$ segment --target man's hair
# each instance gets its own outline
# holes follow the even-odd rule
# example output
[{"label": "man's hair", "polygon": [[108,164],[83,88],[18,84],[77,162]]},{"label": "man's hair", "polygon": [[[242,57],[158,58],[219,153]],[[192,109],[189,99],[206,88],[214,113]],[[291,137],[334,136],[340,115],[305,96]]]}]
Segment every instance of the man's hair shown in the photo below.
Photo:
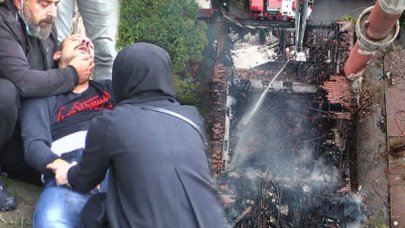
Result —
[{"label": "man's hair", "polygon": [[66,40],[65,38],[59,45],[57,49],[58,51],[62,51],[63,48]]}]

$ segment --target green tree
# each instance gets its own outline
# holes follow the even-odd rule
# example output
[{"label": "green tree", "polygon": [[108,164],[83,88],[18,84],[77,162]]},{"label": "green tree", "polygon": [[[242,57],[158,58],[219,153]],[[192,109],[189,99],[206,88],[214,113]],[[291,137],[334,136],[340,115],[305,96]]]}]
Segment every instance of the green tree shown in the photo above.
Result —
[{"label": "green tree", "polygon": [[202,60],[202,53],[204,48],[207,43],[206,32],[207,26],[204,21],[197,20],[198,6],[195,0],[161,0],[157,1],[143,0],[121,0],[119,33],[118,36],[117,45],[118,49],[137,41],[151,41],[163,47],[170,53],[172,60],[172,70],[175,75],[180,75],[176,80],[182,80],[182,83],[176,83],[176,86],[183,86],[187,85],[187,89],[175,87],[180,97],[189,97],[189,95],[183,96],[183,92],[195,93],[195,89],[190,91],[189,87],[194,83],[191,77],[185,72],[189,63],[194,62],[198,62]]},{"label": "green tree", "polygon": [[177,93],[177,97],[181,103],[186,104],[192,105],[196,104],[200,102],[200,100],[195,90],[195,86],[194,83],[188,81],[183,79],[179,79],[181,78],[176,76],[174,78],[174,82],[176,89]]}]

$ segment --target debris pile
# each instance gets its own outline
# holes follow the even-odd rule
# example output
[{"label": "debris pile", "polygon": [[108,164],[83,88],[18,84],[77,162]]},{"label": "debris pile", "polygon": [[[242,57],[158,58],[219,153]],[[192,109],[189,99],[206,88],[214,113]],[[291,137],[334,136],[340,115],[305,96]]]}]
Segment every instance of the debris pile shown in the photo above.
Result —
[{"label": "debris pile", "polygon": [[[364,213],[364,199],[352,192],[349,152],[346,144],[350,137],[351,109],[351,89],[345,78],[338,75],[353,43],[352,28],[343,23],[320,26],[309,26],[305,45],[308,49],[308,62],[296,62],[289,57],[293,50],[293,41],[294,34],[289,27],[273,27],[266,29],[260,29],[270,41],[262,43],[267,49],[272,48],[271,58],[253,69],[217,66],[209,89],[212,111],[209,118],[208,130],[211,137],[212,165],[225,200],[228,222],[235,227],[346,227],[354,223],[359,223]],[[261,34],[250,29],[246,32],[242,30],[237,32],[232,30],[228,35],[235,48],[241,48],[247,43],[254,45],[260,43],[253,34]],[[250,121],[242,121],[249,110],[256,110]],[[289,62],[275,82],[271,80],[287,62]],[[265,97],[259,109],[255,107],[259,97]],[[237,61],[244,59],[242,54]],[[237,53],[229,50],[230,55]]]},{"label": "debris pile", "polygon": [[207,133],[210,137],[211,147],[211,167],[214,173],[218,174],[221,172],[222,164],[222,150],[223,148],[225,123],[224,122],[226,102],[226,87],[225,68],[221,65],[217,65],[214,70],[214,75],[212,80],[209,84],[209,96],[211,107],[216,107],[209,114],[207,125],[208,127]]},{"label": "debris pile", "polygon": [[352,106],[352,102],[351,98],[352,98],[351,86],[348,81],[344,76],[340,75],[332,75],[328,81],[325,81],[321,88],[325,90],[327,94],[326,96],[329,104],[339,105],[342,110],[349,110],[347,111],[331,111],[333,118],[344,119],[351,120],[351,113],[350,111]]}]

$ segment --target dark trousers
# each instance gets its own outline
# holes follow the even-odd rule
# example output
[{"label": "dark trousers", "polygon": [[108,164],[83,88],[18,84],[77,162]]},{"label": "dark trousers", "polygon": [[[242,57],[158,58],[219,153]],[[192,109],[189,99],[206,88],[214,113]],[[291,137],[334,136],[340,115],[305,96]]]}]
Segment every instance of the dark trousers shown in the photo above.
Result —
[{"label": "dark trousers", "polygon": [[4,79],[0,79],[0,166],[1,172],[5,172],[10,177],[19,179],[26,182],[34,184],[40,184],[40,174],[26,163],[24,156],[23,145],[18,120],[18,116],[20,108],[20,100],[17,88],[8,80]]},{"label": "dark trousers", "polygon": [[17,89],[13,83],[6,79],[0,79],[0,145],[3,145],[6,141],[10,139],[13,133],[16,126],[19,111],[20,107],[20,101]]},{"label": "dark trousers", "polygon": [[85,228],[107,228],[109,227],[106,216],[106,207],[105,203],[107,194],[105,193],[99,193],[92,195],[85,205],[81,212],[80,221],[80,227]]}]

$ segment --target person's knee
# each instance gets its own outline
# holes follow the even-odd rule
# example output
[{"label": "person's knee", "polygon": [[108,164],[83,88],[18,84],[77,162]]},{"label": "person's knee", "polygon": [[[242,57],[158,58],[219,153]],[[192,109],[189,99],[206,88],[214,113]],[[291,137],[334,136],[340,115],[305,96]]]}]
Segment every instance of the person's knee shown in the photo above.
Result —
[{"label": "person's knee", "polygon": [[49,224],[54,224],[55,226],[50,227],[77,227],[79,223],[80,213],[84,205],[88,201],[88,196],[86,195],[75,192],[63,187],[45,187],[45,190],[41,194],[40,199],[38,200],[34,214],[34,227],[49,227]]},{"label": "person's knee", "polygon": [[101,64],[102,65],[111,65],[117,53],[115,48],[115,44],[114,41],[108,38],[98,38],[94,40],[95,50],[95,61]]},{"label": "person's knee", "polygon": [[34,215],[33,222],[33,226],[34,228],[47,227],[47,226],[52,227],[60,227],[60,225],[66,223],[66,219],[63,212],[60,207],[53,207],[52,210],[49,208],[41,208],[41,210],[35,210]]}]

